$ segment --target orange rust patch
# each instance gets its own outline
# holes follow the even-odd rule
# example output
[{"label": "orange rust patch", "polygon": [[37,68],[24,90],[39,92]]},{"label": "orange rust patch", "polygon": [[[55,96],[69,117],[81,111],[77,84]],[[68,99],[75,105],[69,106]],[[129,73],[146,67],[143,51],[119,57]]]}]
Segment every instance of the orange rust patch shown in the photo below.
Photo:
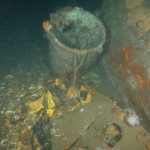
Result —
[{"label": "orange rust patch", "polygon": [[91,91],[92,96],[93,95],[101,93],[98,91]]},{"label": "orange rust patch", "polygon": [[147,87],[150,87],[150,80],[146,80],[145,83]]},{"label": "orange rust patch", "polygon": [[119,66],[124,67],[129,67],[132,59],[132,56],[133,50],[130,45],[126,45],[128,46],[122,47],[122,50],[124,59],[123,60],[119,65]]},{"label": "orange rust patch", "polygon": [[125,74],[124,73],[120,73],[120,77],[123,78],[125,77]]},{"label": "orange rust patch", "polygon": [[4,122],[5,126],[9,126],[11,122],[10,123],[10,119],[5,119],[5,124]]},{"label": "orange rust patch", "polygon": [[70,119],[69,122],[70,124],[74,124],[75,121],[72,119]]},{"label": "orange rust patch", "polygon": [[86,55],[88,55],[92,53],[93,52],[88,51],[90,52],[86,52]]},{"label": "orange rust patch", "polygon": [[143,102],[147,102],[147,100],[146,96],[142,96],[142,100]]},{"label": "orange rust patch", "polygon": [[135,74],[135,77],[137,80],[141,89],[145,88],[144,87],[144,80],[142,75],[140,74]]},{"label": "orange rust patch", "polygon": [[149,87],[150,87],[150,80],[145,77],[145,71],[146,71],[143,65],[141,64],[134,64],[133,66],[132,64],[131,71],[133,75],[136,79],[140,87],[140,89],[145,90]]},{"label": "orange rust patch", "polygon": [[64,150],[67,150],[71,148],[72,146],[72,144],[67,144],[69,145],[65,146]]},{"label": "orange rust patch", "polygon": [[118,108],[112,108],[111,111],[111,113],[115,113],[118,114],[119,112]]},{"label": "orange rust patch", "polygon": [[127,70],[125,68],[123,71],[122,70],[120,74],[119,74],[121,78],[124,78],[128,76]]},{"label": "orange rust patch", "polygon": [[110,51],[111,55],[110,57],[110,61],[112,65],[116,64],[120,66],[120,67],[124,67],[125,68],[130,67],[132,58],[132,56],[134,49],[131,49],[133,48],[129,45],[127,45],[123,47],[122,46],[121,51],[119,51],[114,54],[114,50],[113,53],[111,49]]}]

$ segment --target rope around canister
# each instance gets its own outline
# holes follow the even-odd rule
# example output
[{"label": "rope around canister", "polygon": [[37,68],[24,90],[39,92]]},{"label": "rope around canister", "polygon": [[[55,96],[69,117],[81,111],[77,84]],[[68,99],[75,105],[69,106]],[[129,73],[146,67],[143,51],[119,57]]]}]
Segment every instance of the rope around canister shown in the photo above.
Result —
[{"label": "rope around canister", "polygon": [[76,81],[76,73],[82,64],[85,58],[86,54],[86,52],[83,52],[84,54],[77,68],[77,63],[76,65],[77,61],[77,57],[76,54],[77,56],[77,51],[75,51],[74,62],[74,82],[73,80],[74,84]]},{"label": "rope around canister", "polygon": [[76,60],[77,62],[76,58],[76,54],[77,52],[75,50],[74,62],[74,84],[76,81],[76,70],[77,72],[76,67]]}]

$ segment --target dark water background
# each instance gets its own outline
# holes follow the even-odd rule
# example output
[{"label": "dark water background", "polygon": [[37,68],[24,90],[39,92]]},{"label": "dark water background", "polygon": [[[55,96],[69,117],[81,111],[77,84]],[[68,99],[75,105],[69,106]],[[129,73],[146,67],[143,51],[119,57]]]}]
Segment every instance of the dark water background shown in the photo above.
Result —
[{"label": "dark water background", "polygon": [[1,0],[0,3],[0,79],[1,83],[5,76],[11,73],[14,69],[21,72],[25,69],[29,70],[27,69],[34,67],[33,64],[41,61],[43,64],[48,66],[48,42],[44,36],[44,31],[42,27],[42,22],[49,19],[49,13],[53,13],[57,10],[62,8],[66,6],[79,7],[85,8],[87,10],[92,12],[96,9],[101,6],[102,1],[95,0],[95,1],[90,0],[84,1],[86,0],[68,0],[64,1],[60,0]]}]

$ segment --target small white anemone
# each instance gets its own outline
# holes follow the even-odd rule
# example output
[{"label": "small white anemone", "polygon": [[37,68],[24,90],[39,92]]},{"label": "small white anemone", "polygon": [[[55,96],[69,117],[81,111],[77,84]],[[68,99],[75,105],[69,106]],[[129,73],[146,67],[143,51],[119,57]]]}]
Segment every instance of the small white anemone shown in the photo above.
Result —
[{"label": "small white anemone", "polygon": [[81,107],[80,112],[83,112],[84,110],[84,108],[82,108]]},{"label": "small white anemone", "polygon": [[102,106],[100,105],[99,104],[98,109],[102,109]]},{"label": "small white anemone", "polygon": [[139,124],[140,123],[139,116],[138,116],[135,114],[131,114],[128,118],[127,116],[127,121],[130,126],[135,126]]}]

